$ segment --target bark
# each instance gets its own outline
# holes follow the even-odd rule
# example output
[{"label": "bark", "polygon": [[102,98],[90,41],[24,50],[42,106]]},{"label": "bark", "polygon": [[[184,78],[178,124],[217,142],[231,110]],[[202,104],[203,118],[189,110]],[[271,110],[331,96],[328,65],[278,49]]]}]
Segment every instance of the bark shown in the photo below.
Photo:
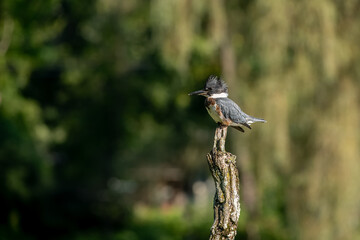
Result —
[{"label": "bark", "polygon": [[214,200],[214,222],[211,228],[210,240],[231,240],[236,238],[238,220],[240,215],[240,195],[238,171],[236,167],[236,156],[225,151],[225,142],[227,131],[227,127],[220,126],[216,129],[213,149],[207,156],[209,167],[215,182],[215,186],[216,190]]}]

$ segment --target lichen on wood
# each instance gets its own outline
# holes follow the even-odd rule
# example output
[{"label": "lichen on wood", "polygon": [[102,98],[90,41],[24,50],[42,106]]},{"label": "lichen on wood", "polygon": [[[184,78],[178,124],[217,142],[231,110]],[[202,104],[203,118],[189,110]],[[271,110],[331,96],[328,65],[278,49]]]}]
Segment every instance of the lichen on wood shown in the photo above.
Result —
[{"label": "lichen on wood", "polygon": [[210,240],[232,240],[236,237],[238,220],[240,215],[240,199],[239,178],[235,160],[236,156],[225,151],[225,141],[227,133],[227,127],[219,126],[216,130],[214,139],[214,143],[212,151],[207,156],[209,167],[215,182],[215,186],[216,190],[214,198],[214,222],[211,228]]}]

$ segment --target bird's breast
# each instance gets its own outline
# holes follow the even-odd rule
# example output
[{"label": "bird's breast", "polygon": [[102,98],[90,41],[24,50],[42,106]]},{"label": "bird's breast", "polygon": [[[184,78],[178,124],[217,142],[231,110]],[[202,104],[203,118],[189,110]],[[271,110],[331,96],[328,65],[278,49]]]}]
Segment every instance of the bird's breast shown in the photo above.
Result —
[{"label": "bird's breast", "polygon": [[210,98],[207,98],[205,102],[205,106],[210,116],[212,117],[214,121],[218,123],[219,122],[223,122],[223,114],[222,114],[219,106],[217,105],[215,100]]}]

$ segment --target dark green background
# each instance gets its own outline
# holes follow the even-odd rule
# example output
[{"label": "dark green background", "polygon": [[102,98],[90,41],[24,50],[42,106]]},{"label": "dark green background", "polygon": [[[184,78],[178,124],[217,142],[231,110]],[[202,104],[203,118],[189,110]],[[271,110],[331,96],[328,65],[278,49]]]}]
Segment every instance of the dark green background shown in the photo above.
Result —
[{"label": "dark green background", "polygon": [[267,119],[267,124],[256,124],[244,134],[230,129],[226,149],[236,154],[241,178],[241,213],[237,239],[289,239],[320,240],[355,239],[359,238],[360,188],[359,80],[360,76],[360,2],[356,0],[295,1],[175,0],[101,0],[81,1],[59,0],[30,1],[26,0],[1,0],[0,8],[0,239],[102,239],[120,240],[157,239],[207,239],[212,221],[213,184],[204,155],[210,150],[216,125],[205,111],[202,97],[189,97],[187,93],[201,88],[210,74],[221,75],[229,85],[230,95],[248,114]]}]

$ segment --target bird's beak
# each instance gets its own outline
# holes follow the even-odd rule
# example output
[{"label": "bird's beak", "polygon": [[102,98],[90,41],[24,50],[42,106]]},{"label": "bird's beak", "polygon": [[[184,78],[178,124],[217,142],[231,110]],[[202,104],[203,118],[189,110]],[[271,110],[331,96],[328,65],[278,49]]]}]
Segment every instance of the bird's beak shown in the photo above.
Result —
[{"label": "bird's beak", "polygon": [[208,91],[202,90],[197,90],[199,91],[195,91],[188,94],[188,95],[192,96],[190,95],[197,95],[206,96],[208,93]]}]

